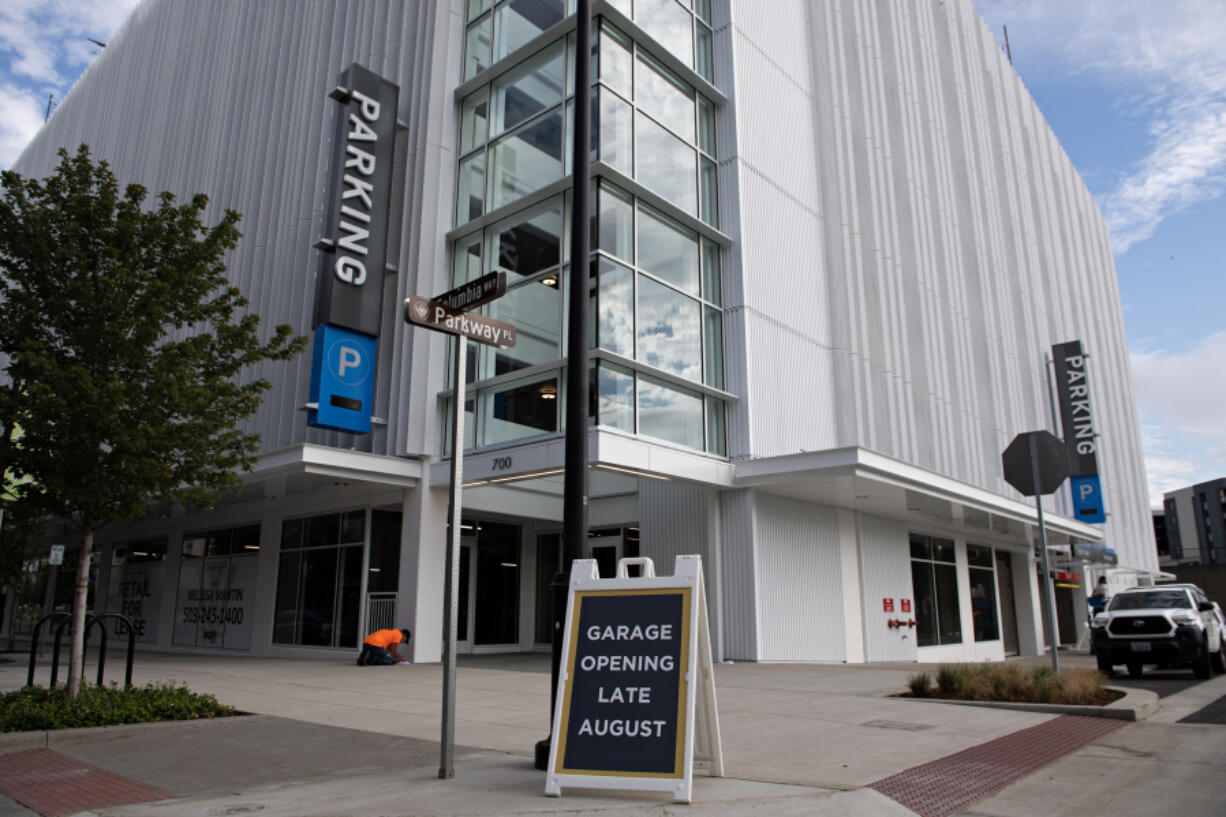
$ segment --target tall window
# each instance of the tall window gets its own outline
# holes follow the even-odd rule
[[[954,541],[912,533],[910,539],[912,572],[917,624],[917,644],[919,647],[961,643],[962,639],[956,570]]]
[[[274,643],[317,646],[352,647],[357,646],[363,553],[365,538],[365,510],[355,510],[303,518],[288,519],[283,522],[277,587]]]
[[[974,634],[975,641],[984,641],[999,640],[1000,634],[997,613],[995,562],[992,548],[968,544],[967,549]]]

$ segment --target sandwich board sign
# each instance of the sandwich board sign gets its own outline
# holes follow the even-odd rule
[[[615,579],[599,579],[596,560],[575,560],[572,567],[545,794],[559,796],[565,787],[668,792],[676,802],[691,802],[693,767],[705,768],[712,776],[722,776],[723,769],[705,595],[699,555],[676,556],[674,576],[656,576],[650,558],[620,559]],[[628,578],[627,565],[642,565],[644,576]]]

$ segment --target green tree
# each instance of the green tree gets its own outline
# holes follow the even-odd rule
[[[260,339],[259,322],[238,290],[228,283],[224,255],[237,245],[239,213],[228,210],[212,228],[201,223],[208,197],[197,195],[182,205],[165,191],[146,207],[147,191],[137,184],[120,189],[106,162],[95,163],[83,144],[73,156],[61,149],[58,169],[41,182],[6,171],[0,179],[0,351],[8,355],[7,424],[21,427],[20,442],[4,450],[13,471],[27,479],[21,490],[49,513],[73,520],[80,530],[80,554],[75,584],[68,690],[74,697],[80,685],[86,594],[94,535],[101,526],[133,520],[155,500],[208,508],[220,494],[240,486],[240,473],[252,467],[260,438],[237,427],[258,408],[270,383],[248,375],[249,367],[266,360],[287,360],[299,353],[307,342],[287,325],[277,326],[269,339]]]

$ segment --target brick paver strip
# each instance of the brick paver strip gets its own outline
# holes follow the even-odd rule
[[[47,817],[60,817],[98,808],[170,799],[175,795],[101,770],[47,749],[31,751],[0,756],[0,792]]]
[[[1124,725],[1122,720],[1080,716],[1061,716],[1041,724],[904,771],[873,783],[871,787],[924,817],[945,817],[964,811],[968,806],[995,794],[1017,781],[1065,755],[1100,739]]]

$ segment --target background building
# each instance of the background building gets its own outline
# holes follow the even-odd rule
[[[742,0],[596,0],[594,42],[591,473],[587,553],[608,570],[618,556],[647,555],[666,567],[679,552],[703,555],[717,655],[746,661],[974,660],[1041,651],[1034,505],[1003,481],[1000,454],[1016,433],[1054,426],[1046,356],[1054,343],[1083,341],[1108,521],[1094,526],[1073,519],[1067,493],[1045,501],[1053,543],[1104,542],[1119,553],[1118,583],[1156,570],[1125,337],[1107,228],[1087,190],[970,2],[772,2],[770,15]],[[344,68],[356,62],[399,86],[387,273],[383,280],[371,434],[353,434],[308,426],[311,357],[257,371],[275,384],[249,426],[263,436],[263,454],[244,491],[204,513],[162,508],[103,542],[97,603],[138,616],[143,643],[164,648],[351,655],[364,629],[389,623],[413,628],[415,660],[439,660],[450,400],[449,338],[405,325],[400,305],[408,295],[430,296],[494,270],[508,273],[509,293],[483,311],[519,328],[515,348],[469,347],[460,629],[463,650],[533,650],[548,644],[548,586],[560,555],[564,312],[574,20],[566,0],[449,0],[231,4],[146,0],[96,59],[14,169],[35,176],[51,171],[57,148],[85,142],[125,180],[184,196],[198,191],[245,215],[230,274],[265,322],[311,330],[322,265],[316,240],[330,236],[338,118],[349,110],[328,98]]]

